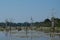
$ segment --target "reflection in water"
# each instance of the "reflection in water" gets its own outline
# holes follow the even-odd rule
[[[5,36],[8,36],[8,32],[7,33],[6,31]]]
[[[51,40],[54,40],[55,38],[55,37],[54,33],[50,33]]]
[[[10,32],[5,32],[5,33],[2,32],[2,33],[0,33],[0,35],[1,35],[0,37],[0,40],[5,40],[6,39],[6,40],[31,40],[31,32],[33,33],[32,37],[34,38],[32,40],[59,40],[59,35],[56,35],[55,33],[51,33],[47,35],[46,33],[43,32],[40,32],[40,31],[35,31],[33,30],[33,31],[28,31],[27,35],[28,34],[27,36],[28,36],[28,39],[27,39],[27,37],[26,37],[26,31],[19,31],[19,32],[17,32],[15,31],[15,32],[13,31],[14,33],[11,32],[11,33]],[[3,35],[5,34],[5,36],[2,36]],[[3,37],[5,38],[3,39]],[[2,36],[2,37],[1,36]]]
[[[11,29],[10,32],[7,28],[5,31],[5,36],[9,39],[7,40],[12,40]]]
[[[50,33],[50,39],[53,40],[59,40],[60,38],[59,37],[60,33]]]

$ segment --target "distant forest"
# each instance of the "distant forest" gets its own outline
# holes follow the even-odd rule
[[[50,19],[46,19],[42,22],[38,22],[30,23],[29,22],[19,23],[8,22],[8,20],[6,23],[2,22],[0,22],[0,27],[5,27],[6,25],[9,26],[16,27],[17,26],[21,27],[25,26],[29,27],[32,23],[33,26],[40,27],[40,26],[43,27],[51,27],[51,20]],[[55,26],[54,24],[55,27],[60,27],[60,19],[58,18],[54,18],[54,22]]]

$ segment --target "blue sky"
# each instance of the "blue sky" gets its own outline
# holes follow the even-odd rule
[[[56,9],[55,10],[55,12],[54,16],[60,18],[60,0],[0,0],[0,22],[4,22],[6,18],[7,19],[10,19],[14,21],[15,22],[26,22],[24,21],[28,22],[32,21],[31,20],[30,21],[31,15],[34,21],[35,22],[36,21],[40,21],[38,22],[42,21],[47,18],[51,18],[52,8]]]

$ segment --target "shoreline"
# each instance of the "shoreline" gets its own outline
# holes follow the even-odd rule
[[[33,30],[46,32],[47,34],[47,32],[51,32],[52,28],[51,30],[51,27],[41,27],[37,28],[38,27],[31,29]],[[20,27],[20,29],[18,28],[16,29],[15,27],[11,29],[9,28],[0,28],[0,31],[6,31],[17,30],[19,31],[24,30],[26,31],[26,28],[21,29]],[[54,32],[59,33],[60,33],[60,27],[55,27],[55,28]],[[28,28],[27,30],[32,30]]]

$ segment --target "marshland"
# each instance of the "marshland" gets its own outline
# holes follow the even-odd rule
[[[0,0],[0,40],[60,40],[60,0]]]

